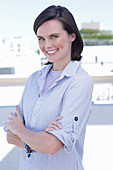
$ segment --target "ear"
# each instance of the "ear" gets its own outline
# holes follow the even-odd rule
[[[76,37],[75,33],[72,33],[70,39],[72,43],[76,38]]]

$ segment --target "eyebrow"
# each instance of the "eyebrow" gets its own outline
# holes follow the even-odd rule
[[[37,34],[37,38],[41,38],[43,36],[38,36]]]
[[[52,36],[56,35],[60,35],[60,33],[52,33],[54,34],[49,35],[49,37]],[[38,35],[36,36],[39,38],[44,36]]]

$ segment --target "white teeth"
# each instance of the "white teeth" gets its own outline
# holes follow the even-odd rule
[[[52,50],[54,51],[49,51],[46,53],[51,54],[57,51],[58,50]]]

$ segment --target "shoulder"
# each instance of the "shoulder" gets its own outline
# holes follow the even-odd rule
[[[92,77],[82,68],[81,63],[76,71],[75,75],[74,73],[73,76],[71,78],[71,83],[70,87],[74,87],[75,88],[79,86],[81,88],[89,88],[93,89],[94,82],[93,81]]]
[[[37,80],[43,73],[46,69],[48,67],[46,66],[44,67],[40,70],[38,70],[30,75],[27,81],[30,82],[30,81],[33,82]]]
[[[40,70],[38,70],[32,73],[28,78],[25,85],[25,88],[29,88],[28,87],[30,88],[38,84],[38,80],[41,75],[43,74],[46,69],[46,66],[44,67]]]
[[[90,81],[92,81],[92,79],[90,75],[84,70],[81,64],[81,61],[71,61],[68,65],[66,69],[65,68],[66,72],[65,70],[67,76],[68,75],[72,80],[74,82],[84,81],[86,79]]]
[[[88,72],[85,71],[81,65],[80,64],[79,68],[74,76],[74,80],[75,79],[79,81],[83,81],[82,82],[86,80],[93,83],[93,79],[92,78],[88,73]]]

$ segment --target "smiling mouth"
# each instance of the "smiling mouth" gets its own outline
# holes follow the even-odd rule
[[[46,51],[47,54],[51,55],[57,52],[58,50],[57,48],[56,50]]]

